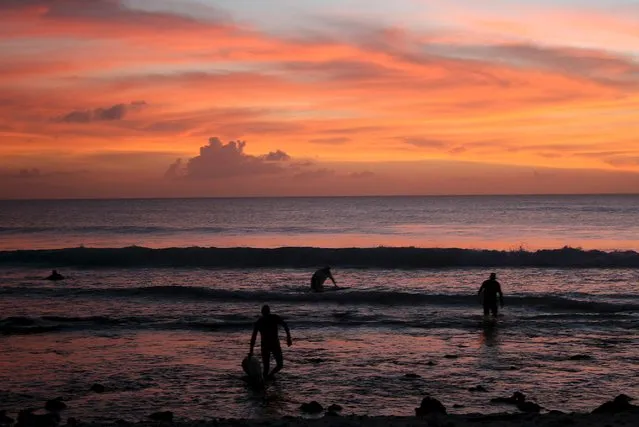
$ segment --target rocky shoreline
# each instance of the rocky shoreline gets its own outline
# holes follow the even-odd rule
[[[508,398],[501,398],[501,402],[511,403],[519,412],[494,414],[448,414],[444,405],[435,398],[428,396],[422,399],[420,406],[415,408],[415,416],[376,416],[340,415],[341,407],[337,404],[325,409],[317,402],[302,403],[300,411],[306,415],[297,417],[287,416],[276,419],[231,419],[189,420],[175,419],[171,410],[151,413],[145,421],[131,422],[116,418],[109,422],[93,422],[85,423],[70,417],[63,423],[61,414],[66,407],[62,399],[54,399],[46,402],[44,408],[26,409],[19,412],[15,420],[4,410],[0,410],[0,427],[157,427],[161,426],[190,427],[206,427],[210,426],[223,427],[247,426],[252,427],[264,426],[297,427],[359,426],[366,427],[388,426],[407,427],[417,426],[440,427],[466,427],[479,426],[511,427],[518,426],[553,427],[567,426],[592,427],[629,427],[639,425],[639,406],[629,403],[634,399],[623,394],[599,406],[589,413],[565,413],[557,410],[544,413],[539,405],[526,401],[523,394],[517,392]]]

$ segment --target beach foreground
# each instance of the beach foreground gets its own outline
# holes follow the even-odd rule
[[[422,426],[437,427],[461,427],[484,426],[506,427],[523,426],[548,427],[571,426],[592,427],[629,426],[639,426],[639,409],[618,413],[589,414],[583,413],[563,413],[558,411],[542,414],[509,413],[486,415],[479,414],[461,415],[430,415],[425,417],[375,416],[326,416],[319,418],[285,417],[278,419],[218,419],[195,421],[164,422],[150,421],[131,423],[120,421],[109,423],[77,423],[73,422],[67,425],[93,427],[123,427],[127,426],[144,427],[157,427],[161,425],[169,425],[177,427],[206,427],[210,426],[223,427],[241,426],[254,427],[262,426],[285,427],[347,427],[351,426],[372,427],[384,426],[403,427]]]
[[[546,413],[528,412],[485,414],[447,414],[445,408],[438,400],[428,396],[423,399],[420,407],[414,409],[417,416],[392,416],[340,415],[341,406],[333,405],[325,411],[317,402],[302,405],[300,409],[305,413],[317,408],[314,414],[301,417],[287,416],[280,418],[245,419],[237,418],[214,418],[206,420],[175,420],[172,411],[155,412],[149,415],[147,421],[131,422],[120,419],[109,421],[84,423],[74,418],[67,418],[66,427],[149,427],[171,426],[180,427],[236,426],[240,425],[251,427],[263,426],[298,427],[360,426],[365,427],[390,426],[405,427],[419,426],[442,427],[498,426],[503,427],[520,426],[555,427],[572,425],[586,427],[639,426],[639,406],[630,404],[631,397],[622,394],[598,407],[589,413],[567,413],[555,410]],[[62,424],[59,410],[65,406],[60,400],[47,401],[47,413],[36,414],[30,409],[20,411],[15,427],[57,427]],[[5,411],[0,411],[0,425],[9,426],[14,425],[14,420],[7,417]]]

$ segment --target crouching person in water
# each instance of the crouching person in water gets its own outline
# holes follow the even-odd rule
[[[337,289],[337,285],[335,279],[333,278],[329,265],[319,269],[312,275],[311,282],[311,290],[314,292],[320,292],[324,291],[324,283],[327,279],[331,280]]]
[[[285,321],[279,315],[271,314],[269,305],[264,305],[261,310],[262,315],[255,323],[250,344],[249,358],[252,357],[258,330],[261,337],[261,350],[264,378],[270,379],[283,368],[283,356],[278,335],[278,328],[281,324],[287,333],[287,345],[292,346],[292,340],[289,328]],[[269,374],[270,360],[271,353],[276,361],[275,367]]]

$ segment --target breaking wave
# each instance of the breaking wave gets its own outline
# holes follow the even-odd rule
[[[0,295],[57,297],[71,297],[78,296],[119,298],[141,298],[161,300],[171,300],[220,301],[258,303],[269,302],[296,303],[322,303],[352,305],[402,306],[443,306],[476,307],[478,303],[476,295],[429,294],[415,292],[364,290],[351,289],[334,292],[314,293],[305,291],[293,292],[285,292],[254,290],[228,290],[194,286],[176,286],[172,285],[125,288],[32,287],[10,287],[0,288]],[[549,312],[577,312],[595,314],[609,314],[639,311],[639,303],[636,298],[621,302],[606,302],[555,296],[539,296],[533,295],[521,296],[511,295],[506,300],[508,306],[542,309]],[[100,321],[105,321],[101,317],[91,318]],[[79,318],[80,322],[87,318]]]
[[[90,267],[144,267],[148,268],[159,267],[257,268],[279,267],[290,268],[307,268],[325,264],[345,268],[387,268],[408,269],[462,267],[523,267],[576,268],[639,268],[639,253],[634,251],[617,251],[585,250],[568,247],[535,251],[517,250],[513,251],[448,248],[383,247],[371,248],[339,248],[285,247],[271,249],[257,248],[211,248],[200,247],[155,249],[133,246],[121,248],[68,248],[64,249],[0,251],[0,265],[12,265],[31,264],[55,267],[67,266]]]

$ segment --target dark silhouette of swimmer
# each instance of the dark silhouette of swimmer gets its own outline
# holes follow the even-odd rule
[[[292,346],[292,340],[289,328],[287,324],[280,316],[270,313],[270,306],[264,305],[261,310],[262,315],[255,323],[250,344],[249,358],[252,357],[258,331],[260,332],[261,338],[261,350],[264,378],[271,378],[283,368],[283,357],[278,334],[278,326],[282,325],[286,331],[287,337],[287,345]],[[271,353],[276,360],[276,366],[269,374],[270,359]]]
[[[53,280],[51,281],[63,280],[66,278],[57,271],[58,270],[52,270],[52,272],[47,278],[46,276],[46,280]]]
[[[502,308],[504,304],[503,299],[503,293],[500,284],[496,279],[496,273],[491,273],[489,279],[484,281],[480,287],[478,293],[479,294],[483,293],[483,301],[482,299],[484,315],[488,315],[490,311],[493,316],[497,316],[498,312],[497,299],[498,299],[497,294],[499,294],[499,301]]]
[[[315,292],[322,292],[324,289],[324,282],[329,278],[333,283],[335,287],[337,287],[336,282],[331,273],[329,266],[325,266],[314,273],[311,279],[311,290]]]

